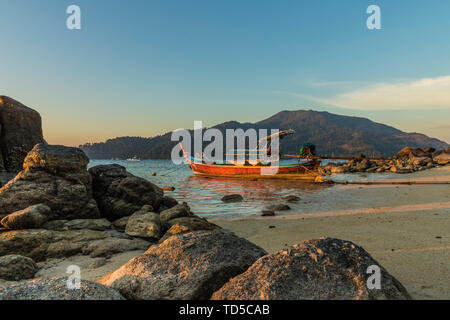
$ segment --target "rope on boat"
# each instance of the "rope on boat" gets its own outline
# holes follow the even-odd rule
[[[164,172],[163,170],[163,174],[159,174],[159,176],[169,176],[173,173],[179,170],[185,166],[186,165],[188,164],[183,164],[181,165],[180,165],[173,169],[168,169]]]
[[[446,185],[450,184],[450,181],[396,181],[398,182],[392,181],[359,181],[361,182],[355,181],[341,181],[329,180],[325,180],[321,183],[337,184],[346,185]]]

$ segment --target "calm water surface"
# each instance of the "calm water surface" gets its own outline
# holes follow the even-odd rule
[[[165,191],[166,195],[188,203],[194,213],[207,218],[242,217],[257,216],[261,214],[261,210],[268,205],[276,203],[284,203],[283,196],[294,195],[301,197],[301,202],[288,204],[293,209],[279,214],[303,213],[333,210],[341,210],[367,206],[370,201],[367,197],[361,198],[342,191],[339,187],[333,186],[278,180],[253,180],[195,176],[187,164],[176,166],[169,160],[146,160],[133,162],[122,160],[118,161],[108,160],[91,160],[89,167],[104,164],[110,164],[115,163],[124,166],[130,173],[144,178],[162,187],[175,187],[175,191]],[[398,175],[387,173],[382,174],[348,174],[331,176],[335,180],[360,180],[364,181],[377,180],[385,178],[399,178]],[[244,197],[244,201],[236,203],[223,203],[220,199],[225,195],[238,193]],[[414,174],[423,176],[432,171],[426,171]],[[284,161],[283,164],[292,163],[292,161]],[[152,172],[156,172],[157,176],[152,176]]]

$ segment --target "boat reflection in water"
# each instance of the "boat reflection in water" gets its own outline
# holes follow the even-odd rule
[[[293,195],[301,197],[308,193],[314,193],[319,192],[330,186],[326,184],[302,183],[290,180],[252,179],[241,179],[222,177],[212,177],[193,175],[185,178],[178,186],[173,195],[179,200],[188,202],[194,212],[208,218],[219,217],[239,217],[260,215],[262,209],[271,204],[284,202],[283,198],[289,195]],[[223,203],[221,200],[222,197],[231,194],[239,194],[245,199],[241,202],[231,203]],[[302,206],[302,202],[295,204],[289,204],[292,208],[292,212],[296,211],[296,207]]]

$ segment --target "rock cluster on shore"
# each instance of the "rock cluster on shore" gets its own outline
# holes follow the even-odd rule
[[[381,267],[383,290],[372,291],[366,287],[368,266],[379,264],[364,250],[350,242],[334,239],[313,240],[270,254],[254,244],[193,214],[186,203],[178,203],[175,199],[165,196],[162,190],[147,180],[134,176],[118,165],[97,166],[87,170],[88,160],[82,151],[76,148],[38,144],[32,149],[24,160],[23,171],[0,190],[0,280],[21,281],[0,289],[0,299],[115,299],[312,299],[410,299],[409,295],[399,282]],[[26,280],[34,277],[39,270],[37,264],[52,258],[66,258],[76,255],[88,255],[93,258],[108,259],[116,254],[134,250],[147,250],[116,270],[106,275],[97,283],[81,280],[81,289],[69,290],[67,286],[68,278],[61,278]],[[290,197],[285,200],[298,201],[298,197]]]
[[[362,155],[359,156],[354,159],[344,162],[337,162],[329,163],[323,167],[323,174],[338,174],[358,172],[377,173],[388,172],[404,174],[405,173],[410,173],[436,167],[436,166],[445,165],[450,163],[450,146],[442,150],[436,151],[432,148],[427,148],[423,149],[417,148],[411,148],[407,147],[398,152],[395,156],[390,159],[371,160]]]
[[[194,215],[186,204],[179,204],[175,199],[165,197],[162,190],[147,180],[134,176],[118,165],[100,166],[87,170],[88,159],[82,151],[76,148],[38,144],[28,154],[23,163],[24,170],[0,190],[0,256],[14,254],[41,261],[51,258],[69,257],[78,254],[89,255],[93,257],[109,257],[114,254],[135,250],[145,250],[164,236],[165,232],[176,225],[180,234],[192,230],[212,229],[218,227]]]

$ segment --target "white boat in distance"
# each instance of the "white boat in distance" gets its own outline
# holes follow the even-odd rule
[[[127,159],[127,161],[141,161],[141,159],[139,159],[136,155],[132,158]]]

